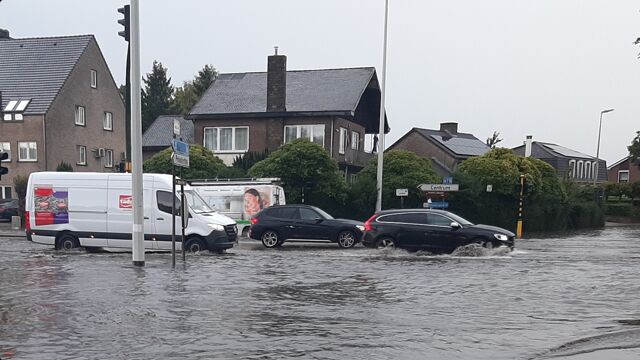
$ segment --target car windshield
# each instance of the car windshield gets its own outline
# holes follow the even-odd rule
[[[195,213],[214,212],[214,211],[195,191],[191,190],[185,190],[185,196],[188,203],[191,208]]]
[[[314,210],[318,212],[324,219],[335,219],[332,216],[321,209],[316,207],[314,207]]]
[[[447,216],[451,217],[453,219],[461,225],[465,226],[474,225],[473,223],[457,215],[452,213],[448,213]]]

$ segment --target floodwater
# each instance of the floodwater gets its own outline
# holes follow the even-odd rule
[[[171,268],[171,254],[146,254],[147,267],[133,268],[130,254],[91,254],[80,251],[65,254],[19,239],[0,239],[0,358],[5,359],[357,359],[628,359],[640,357],[640,227],[622,227],[564,235],[540,237],[517,241],[515,252],[494,251],[462,251],[452,256],[434,256],[398,251],[385,252],[359,247],[344,251],[333,244],[313,245],[287,244],[280,250],[264,250],[258,242],[245,241],[225,255],[187,255],[187,264]]]

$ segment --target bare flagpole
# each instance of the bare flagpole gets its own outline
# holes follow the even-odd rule
[[[378,146],[377,150],[378,154],[377,175],[377,194],[376,211],[380,211],[382,208],[382,191],[383,169],[383,161],[385,145],[385,96],[386,74],[387,41],[388,6],[388,0],[385,0],[384,34],[383,53],[383,60],[380,85],[381,93],[380,109],[379,132]]]

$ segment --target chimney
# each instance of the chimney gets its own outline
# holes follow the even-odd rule
[[[454,122],[450,122],[446,123],[441,123],[440,126],[440,131],[449,133],[451,135],[456,135],[458,132],[458,123]]]
[[[0,40],[6,40],[11,39],[9,30],[4,29],[0,28]]]
[[[526,136],[525,147],[525,152],[524,156],[526,157],[530,157],[532,152],[532,137],[533,136],[530,135]]]
[[[286,112],[286,56],[282,55],[278,55],[278,47],[276,46],[274,55],[268,56],[267,81],[267,112]]]

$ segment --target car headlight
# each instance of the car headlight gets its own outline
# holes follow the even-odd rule
[[[218,231],[224,231],[224,226],[216,224],[212,224],[210,223],[207,225],[212,229]]]
[[[365,230],[364,226],[360,225],[356,225],[356,228],[360,230],[360,231],[364,231]]]
[[[503,234],[494,234],[494,237],[498,240],[502,241],[506,241],[508,240],[508,236]]]

